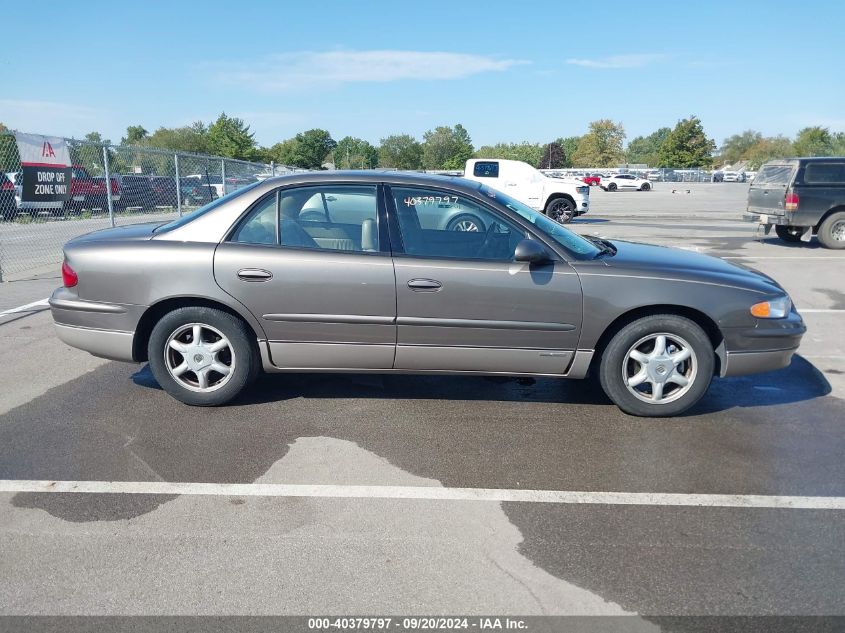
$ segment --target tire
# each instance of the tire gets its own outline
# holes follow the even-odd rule
[[[552,200],[547,203],[544,213],[551,219],[561,224],[570,223],[576,214],[575,204],[570,198],[560,197]]]
[[[617,190],[617,185],[614,183],[609,183],[607,187],[607,191],[611,191],[612,192]]]
[[[446,228],[450,231],[481,232],[485,232],[486,228],[484,224],[477,216],[470,214],[460,214],[451,219],[448,223]]]
[[[647,191],[651,190],[651,185],[648,183],[643,183],[640,189],[642,191]]]
[[[260,362],[254,334],[242,320],[224,311],[206,307],[182,307],[167,313],[154,326],[148,344],[148,358],[153,375],[164,390],[179,401],[192,406],[217,406],[229,402],[257,377],[260,371]],[[224,339],[229,344],[215,352],[213,345]],[[193,345],[198,326],[203,346]],[[226,373],[217,370],[214,366],[230,370]],[[176,346],[183,346],[179,352]]]
[[[715,365],[715,355],[711,341],[702,328],[688,318],[666,314],[658,314],[644,317],[631,322],[614,335],[602,354],[599,371],[601,386],[608,397],[625,413],[636,416],[667,417],[680,414],[696,404],[707,390],[712,379]],[[674,364],[670,357],[686,350],[691,354],[686,360]],[[659,401],[654,402],[655,388],[659,382],[662,395]],[[658,341],[662,337],[664,341],[664,353],[658,354]],[[637,384],[629,386],[628,381],[643,378]],[[666,376],[677,378],[678,382],[666,380]],[[689,384],[682,386],[679,382],[686,378]],[[643,362],[634,359],[638,353]]]
[[[821,224],[818,229],[817,236],[820,242],[825,248],[832,249],[841,249],[845,248],[845,211],[839,211],[828,216]]]
[[[796,243],[800,242],[802,235],[809,229],[806,227],[793,227],[782,225],[775,225],[775,232],[779,238],[786,242],[792,243]]]

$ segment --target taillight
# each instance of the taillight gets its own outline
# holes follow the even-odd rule
[[[70,266],[67,261],[63,261],[61,271],[62,273],[63,285],[68,288],[72,288],[78,284],[78,276],[74,270]]]
[[[786,210],[797,210],[799,205],[799,196],[792,192],[786,194],[784,204]]]
[[[14,191],[15,189],[14,185],[11,181],[7,181],[0,184],[0,190],[7,191]]]

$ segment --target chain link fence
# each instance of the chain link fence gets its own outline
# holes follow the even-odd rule
[[[22,172],[17,145],[13,133],[0,134],[0,282],[26,278],[54,272],[61,261],[63,244],[74,237],[103,228],[149,221],[166,221],[184,214],[252,182],[291,171],[281,166],[134,146],[113,145],[66,139],[72,163],[70,199],[62,203],[29,203],[21,200]]]

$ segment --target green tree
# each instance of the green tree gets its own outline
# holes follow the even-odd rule
[[[378,163],[379,154],[377,149],[367,141],[363,139],[347,136],[337,142],[334,152],[334,161],[336,168],[368,169],[372,169],[376,167]]]
[[[198,121],[191,125],[175,128],[160,127],[145,140],[144,144],[155,148],[171,150],[175,152],[210,153],[210,147],[207,128],[204,123]]]
[[[834,138],[831,134],[828,128],[815,126],[813,127],[806,127],[799,131],[794,142],[794,150],[797,156],[829,156],[834,154]]]
[[[659,167],[667,167],[690,168],[697,167],[709,167],[714,163],[713,153],[716,148],[715,142],[706,136],[700,120],[695,115],[679,121],[660,147],[659,154]]]
[[[423,147],[413,136],[405,134],[400,135],[392,135],[384,138],[380,141],[378,166],[382,167],[409,170],[417,170],[422,168]]]
[[[316,169],[320,168],[336,145],[329,132],[322,129],[313,129],[300,133],[295,136],[296,158],[294,165],[300,167],[311,169]]]
[[[138,125],[134,126],[128,126],[127,129],[126,136],[121,140],[121,144],[129,144],[136,145],[143,144],[148,137],[148,132],[142,125]]]
[[[638,136],[630,141],[627,148],[627,160],[629,163],[644,164],[651,166],[657,166],[659,162],[659,149],[672,130],[667,127],[662,127],[648,136]]]
[[[543,153],[539,162],[535,165],[539,169],[556,169],[565,167],[566,159],[565,151],[560,143],[554,141],[542,147]]]
[[[8,172],[15,171],[19,171],[20,167],[20,161],[15,138],[4,124],[0,122],[0,171]]]
[[[280,142],[267,149],[267,153],[270,160],[282,165],[293,166],[298,159],[297,153],[298,145],[295,139],[291,138]]]
[[[572,136],[570,137],[564,137],[558,138],[555,142],[559,144],[563,150],[564,154],[564,159],[561,167],[568,168],[573,166],[572,159],[576,151],[581,138],[580,136]]]
[[[615,123],[608,119],[602,119],[590,123],[590,131],[580,139],[573,157],[573,165],[580,167],[608,167],[616,165],[624,159],[623,144],[626,135],[622,123]]]
[[[733,135],[724,140],[721,149],[721,155],[722,161],[728,164],[735,163],[748,158],[748,152],[763,139],[762,133],[752,130],[747,130],[741,133]]]
[[[424,134],[422,163],[425,169],[453,169],[462,168],[465,161],[473,156],[473,146],[467,130],[460,124],[456,124],[454,127],[440,126],[428,131]]]
[[[753,146],[745,152],[744,158],[747,162],[747,166],[751,169],[759,169],[761,165],[769,160],[788,157],[795,154],[791,140],[783,136],[762,138]]]
[[[220,156],[237,159],[248,160],[254,159],[256,155],[256,145],[254,134],[250,132],[250,128],[239,118],[227,116],[224,111],[207,129],[208,145],[211,153]]]
[[[482,146],[473,154],[477,158],[491,158],[522,161],[534,166],[540,163],[543,156],[544,147],[537,143],[521,142],[523,143],[498,143],[494,145]],[[463,169],[465,161],[462,161],[458,167]]]
[[[845,156],[845,132],[839,132],[834,135],[833,140],[833,154],[836,156]]]

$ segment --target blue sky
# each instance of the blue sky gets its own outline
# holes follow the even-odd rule
[[[211,120],[221,111],[246,119],[260,143],[269,145],[313,126],[328,129],[336,139],[349,134],[375,142],[391,133],[418,135],[437,125],[463,123],[477,145],[503,141],[544,141],[585,132],[589,121],[605,117],[624,123],[629,139],[695,113],[718,144],[730,134],[752,127],[768,135],[793,134],[803,126],[818,124],[845,131],[845,37],[845,2],[830,1],[659,2],[511,2],[456,0],[449,2],[215,2],[49,2],[0,0],[5,25],[0,60],[6,74],[0,85],[0,121],[19,130],[80,137],[93,129],[118,142],[127,125],[140,124],[149,130]]]

